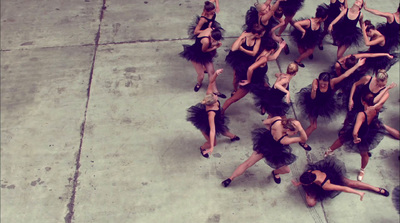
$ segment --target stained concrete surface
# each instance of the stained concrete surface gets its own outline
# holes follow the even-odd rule
[[[203,136],[185,119],[187,108],[201,100],[205,93],[205,86],[197,93],[193,92],[196,75],[191,63],[177,56],[184,44],[192,44],[187,38],[187,27],[195,15],[201,13],[203,1],[194,0],[176,1],[130,1],[126,0],[108,1],[78,0],[70,1],[11,1],[1,0],[1,222],[225,222],[399,222],[399,214],[393,207],[391,199],[367,191],[362,203],[354,194],[342,194],[310,208],[305,207],[303,190],[291,185],[290,180],[299,176],[307,162],[305,151],[297,145],[292,145],[299,160],[291,165],[292,173],[282,176],[282,184],[276,185],[270,175],[271,169],[262,160],[226,188],[221,187],[220,182],[230,176],[234,169],[252,153],[251,130],[262,126],[261,121],[266,117],[259,114],[250,95],[231,106],[227,113],[231,121],[229,128],[242,139],[232,144],[227,138],[218,138],[218,143],[210,159],[201,158],[198,148],[203,142]],[[236,37],[240,35],[245,13],[253,1],[230,1],[220,0],[221,11],[216,17],[225,29],[225,39],[214,64],[216,68],[225,68],[218,80],[219,90],[228,95],[231,89],[232,69],[223,61]],[[386,136],[375,150],[367,168],[364,182],[391,190],[399,184],[399,141]],[[306,68],[301,68],[291,84],[291,95],[309,84],[323,70],[335,62],[336,50],[327,36],[323,52],[316,49],[313,60],[304,60]],[[314,161],[322,159],[324,151],[335,139],[344,117],[340,116],[328,125],[320,125],[308,141],[314,149],[307,155]],[[387,109],[380,116],[384,121],[399,130],[399,88],[395,88],[385,105]],[[274,81],[273,75],[298,56],[295,45],[286,37],[292,54],[280,56],[277,62],[268,62],[270,82]],[[349,177],[355,180],[360,163],[360,155],[348,153],[340,149],[335,155],[346,163]],[[396,11],[398,2],[391,1],[368,1],[368,6],[386,12]],[[294,18],[313,16],[317,4],[324,2],[306,0],[305,5]],[[389,82],[399,83],[399,63],[389,70]],[[305,128],[308,123],[295,107],[289,113],[290,118],[296,113]],[[364,11],[364,16],[374,22],[385,22],[381,18]],[[346,54],[367,48],[350,49]]]

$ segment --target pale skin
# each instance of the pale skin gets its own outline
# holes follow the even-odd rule
[[[311,24],[311,29],[314,30],[318,30],[323,22],[325,21],[327,17],[323,18],[313,18],[300,21],[294,23],[294,27],[299,30],[302,34],[302,38],[304,37],[306,33],[306,28],[307,30],[310,26]],[[298,50],[300,55],[295,61],[299,63],[301,63],[301,61],[309,56],[314,53],[315,46],[312,48],[306,49],[300,46],[298,46]],[[311,23],[310,25],[310,21],[311,19]]]
[[[343,80],[351,75],[354,71],[360,67],[365,63],[365,59],[361,59],[356,65],[347,71],[342,75],[338,77],[332,78],[329,82],[316,79],[313,80],[312,84],[311,99],[315,100],[317,90],[319,84],[319,88],[322,93],[328,92],[329,84],[331,89],[335,89],[335,86]],[[310,124],[305,131],[308,138],[317,128],[317,118],[309,116]],[[305,144],[304,144],[306,148],[309,145]]]
[[[239,50],[245,53],[250,56],[254,57],[257,53],[259,50],[261,41],[260,40],[261,35],[257,34],[244,32],[239,37],[233,44],[231,48],[231,51],[235,51]],[[233,81],[234,91],[237,91],[238,86],[238,82],[236,79],[236,71],[234,71],[234,77]],[[244,42],[248,46],[254,46],[252,51],[250,51],[241,46]]]
[[[364,9],[369,12],[375,15],[380,16],[386,18],[387,22],[390,24],[395,21],[397,21],[398,24],[399,22],[399,13],[398,11],[394,13],[383,12],[373,9],[367,7],[367,4],[365,0],[364,2]]]
[[[295,132],[284,128],[280,121],[278,121],[272,126],[271,133],[274,139],[277,141],[284,135],[287,134],[289,135],[285,137],[281,140],[282,145],[287,145],[300,142],[304,142],[308,139],[300,123],[296,120],[292,122],[295,128]],[[232,181],[237,177],[241,175],[249,168],[263,158],[263,155],[258,153],[254,151],[249,158],[237,167],[233,173],[229,178]],[[280,178],[279,174],[283,174],[290,173],[290,169],[289,166],[284,166],[274,170],[275,177]],[[283,118],[276,116],[265,120],[263,122],[267,129],[271,129],[271,125],[274,121]],[[300,136],[293,136],[299,132]]]
[[[327,181],[322,187],[322,189],[329,191],[338,191],[355,194],[359,196],[360,196],[360,201],[362,201],[365,194],[364,192],[361,192],[353,189],[353,188],[372,191],[377,193],[384,193],[384,191],[382,192],[380,188],[371,185],[358,181],[351,180],[347,178],[343,178],[344,182],[346,186],[344,186],[333,184],[328,179]],[[320,187],[326,177],[326,173],[322,172],[319,170],[313,170],[312,173],[316,175],[316,179],[312,183],[319,185]],[[316,197],[311,195],[311,194],[306,193],[306,202],[308,206],[312,207],[316,205],[317,201]],[[292,180],[292,184],[297,187],[304,184],[295,180]]]
[[[210,28],[205,29],[207,30],[202,31],[199,35],[199,37],[208,36],[211,38],[205,38],[201,39],[202,47],[202,51],[205,52],[210,52],[217,49],[218,48],[222,45],[221,41],[214,40],[211,36],[211,33],[212,29]],[[214,66],[212,62],[208,63],[204,65],[196,62],[195,61],[191,61],[197,73],[197,84],[201,86],[204,78],[204,68],[207,70],[208,74],[208,78],[211,79],[211,74],[214,74],[215,72]],[[209,85],[211,85],[214,93],[217,93],[218,91],[217,87],[215,82],[212,83],[209,81]],[[209,47],[210,43],[211,40],[211,47]]]
[[[259,25],[267,25],[269,21],[269,19],[273,16],[275,11],[278,9],[280,1],[286,1],[284,0],[277,0],[275,4],[271,7],[270,5],[271,1],[269,0],[262,5],[259,11],[259,21],[261,24]],[[268,33],[267,35],[269,35]]]
[[[275,60],[279,55],[286,42],[283,41],[283,42],[279,44],[279,48],[275,53],[274,50],[265,50],[260,54],[256,60],[256,62],[251,65],[248,69],[247,76],[248,80],[244,80],[239,83],[240,87],[250,83],[252,75],[255,69],[266,66],[267,62],[271,60]],[[245,96],[246,96],[249,91],[249,89],[245,88],[238,88],[238,89],[235,94],[225,101],[222,108],[222,114],[224,114],[226,110],[230,107],[230,105],[236,102]]]
[[[219,0],[209,0],[210,2],[215,4],[216,12],[217,13],[221,12],[220,11],[219,2]]]
[[[205,30],[201,30],[201,26],[202,28],[203,24],[207,22],[207,20],[205,18],[201,17],[194,31],[194,35],[198,35],[199,34],[203,31]],[[208,12],[204,10],[202,14],[202,16],[204,16],[208,18],[209,19],[210,19],[215,15],[216,11],[215,9],[213,10],[209,12]],[[212,24],[210,21],[208,28],[211,28]]]
[[[364,24],[363,19],[363,14],[362,12],[360,13],[362,7],[363,1],[364,0],[356,0],[352,7],[348,10],[348,18],[351,20],[355,20],[360,12],[359,23],[361,28],[363,28]],[[340,14],[332,21],[328,28],[328,31],[331,33],[333,29],[333,27],[342,17],[347,15],[346,14],[347,10],[342,10]],[[338,59],[342,57],[345,52],[348,48],[350,46],[340,44],[338,47],[337,53],[337,57]]]
[[[210,132],[208,133],[202,131],[203,136],[205,137],[206,141],[200,148],[204,151],[202,152],[205,156],[205,154],[211,154],[213,151],[214,147],[217,143],[216,139],[215,122],[215,117],[216,113],[214,112],[208,112],[208,119],[210,128]],[[213,95],[215,102],[211,105],[206,105],[206,111],[213,110],[218,110],[219,108],[218,97],[217,95],[213,93],[213,90],[211,86],[215,82],[217,77],[223,72],[223,69],[219,69],[211,76],[210,81],[210,83],[206,92],[206,94],[213,94]],[[234,139],[235,135],[228,131],[224,133],[222,134],[230,139]]]
[[[387,53],[360,53],[358,54],[351,54],[341,58],[335,63],[335,69],[337,76],[338,76],[342,75],[341,71],[341,67],[340,63],[346,69],[348,69],[345,64],[346,59],[353,55],[354,55],[356,59],[366,58],[381,57],[386,57],[390,59],[393,59],[393,56]]]
[[[382,47],[385,45],[385,38],[380,32],[375,29],[371,29],[367,32],[366,33],[366,28],[365,24],[362,28],[363,35],[366,47],[367,46],[369,46],[378,45]]]

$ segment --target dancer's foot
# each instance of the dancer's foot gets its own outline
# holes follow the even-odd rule
[[[311,151],[312,149],[308,144],[299,142],[299,144],[303,149],[307,151]]]
[[[222,186],[227,187],[229,186],[232,180],[229,178],[225,180],[221,183]]]
[[[357,177],[358,182],[359,181],[362,181],[365,173],[365,170],[362,168],[361,168]]]
[[[275,183],[280,184],[281,182],[281,178],[280,177],[275,177],[278,175],[279,176],[279,174],[275,174],[274,169],[272,172],[273,178],[275,182]]]
[[[305,66],[303,63],[299,62],[298,62],[295,60],[294,62],[299,66],[304,68]]]
[[[231,137],[231,142],[238,141],[241,139],[239,137],[235,135],[232,139]]]
[[[226,98],[226,95],[223,94],[219,92],[214,92],[214,94],[221,98]]]
[[[202,84],[197,83],[194,88],[194,91],[197,92],[198,92],[202,85]]]
[[[383,188],[379,188],[379,192],[378,193],[383,196],[388,197],[390,194],[387,190]]]

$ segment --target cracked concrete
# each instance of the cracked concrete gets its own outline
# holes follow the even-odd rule
[[[270,176],[271,169],[262,162],[257,163],[227,188],[218,185],[242,162],[252,153],[250,131],[261,126],[262,119],[255,107],[251,96],[245,97],[226,111],[231,120],[230,129],[241,137],[241,141],[233,143],[221,138],[210,159],[206,160],[198,154],[198,147],[204,142],[201,134],[185,120],[187,108],[201,100],[205,93],[204,86],[197,94],[192,91],[195,81],[195,72],[190,63],[178,56],[183,44],[192,44],[192,40],[187,39],[187,27],[195,15],[201,12],[203,1],[193,0],[136,1],[120,0],[84,0],[40,2],[23,0],[9,1],[3,0],[1,11],[1,222],[228,222],[380,222],[399,222],[399,216],[389,199],[369,192],[361,203],[355,195],[343,193],[333,199],[328,199],[312,208],[305,207],[303,190],[292,186],[289,180],[299,176],[307,162],[321,159],[323,152],[334,140],[344,118],[343,114],[328,125],[320,125],[308,141],[314,150],[307,154],[298,146],[292,146],[299,159],[291,166],[292,174],[282,175],[282,184],[276,185]],[[236,37],[240,35],[245,13],[253,1],[220,1],[221,11],[216,17],[226,31],[225,39],[214,64],[216,68],[225,68],[224,72],[218,81],[219,88],[226,94],[230,93],[232,69],[226,65],[224,59]],[[374,151],[366,173],[365,182],[391,190],[399,184],[399,141],[386,137]],[[293,94],[309,84],[318,73],[333,64],[337,49],[330,44],[331,38],[326,38],[324,51],[316,50],[314,60],[305,60],[306,68],[300,68],[299,74],[292,81],[290,90]],[[399,130],[399,88],[391,90],[391,96],[385,104],[387,108],[381,116],[382,120]],[[277,61],[268,63],[270,82],[274,73],[284,69],[297,55],[295,44],[286,38],[292,53],[288,55],[282,54]],[[349,177],[355,179],[360,160],[359,156],[339,149],[335,155],[346,163]],[[368,2],[369,7],[392,13],[397,7],[397,1],[392,0],[383,2]],[[304,8],[297,13],[295,18],[306,17],[314,14],[315,6],[323,1],[306,1]],[[389,71],[389,81],[399,83],[399,63]],[[376,23],[385,21],[364,11],[364,17]],[[304,127],[307,123],[294,106],[288,116],[297,114]],[[351,49],[346,53],[353,53],[364,49]]]

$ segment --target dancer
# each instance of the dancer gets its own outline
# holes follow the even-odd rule
[[[362,103],[364,107],[364,110],[358,113],[355,120],[352,123],[346,124],[345,123],[342,129],[339,133],[339,137],[330,147],[325,153],[325,156],[332,155],[335,150],[344,144],[346,145],[346,149],[350,151],[359,153],[361,156],[361,167],[357,179],[358,181],[362,181],[364,176],[365,170],[369,160],[369,156],[368,152],[376,147],[383,138],[383,134],[381,134],[384,130],[382,123],[378,120],[377,115],[380,108],[374,106],[374,94],[368,93],[362,97]]]
[[[287,68],[287,73],[274,74],[277,78],[272,88],[264,88],[258,89],[254,92],[255,96],[256,106],[260,107],[262,116],[266,113],[268,114],[268,118],[276,116],[285,116],[289,109],[291,101],[290,99],[289,84],[292,78],[297,74],[298,70],[298,65],[294,63],[290,63]]]
[[[396,50],[398,48],[399,44],[399,26],[400,3],[396,13],[381,12],[375,9],[368,8],[366,5],[366,2],[364,2],[364,9],[368,12],[372,13],[372,14],[386,18],[387,22],[383,25],[382,23],[377,26],[377,30],[382,34],[384,35],[386,39],[386,43],[387,47],[391,52]]]
[[[360,53],[356,54],[352,54],[345,56],[341,58],[336,61],[334,66],[334,70],[337,76],[339,76],[346,72],[347,70],[355,65],[359,59],[365,58],[378,57],[386,57],[390,59],[393,59],[393,56],[388,53]],[[359,79],[358,77],[357,81]]]
[[[302,89],[297,93],[298,97],[297,104],[301,109],[303,114],[307,114],[310,124],[305,131],[308,138],[317,128],[317,118],[322,116],[325,120],[325,123],[331,120],[334,114],[336,114],[340,107],[338,101],[334,96],[334,90],[336,85],[349,76],[357,69],[365,63],[365,59],[360,59],[357,64],[347,71],[342,75],[338,77],[331,78],[330,73],[326,72],[320,73],[318,79],[314,79],[311,86]],[[310,146],[304,143],[299,143],[303,148],[307,150],[311,150]]]
[[[273,169],[272,173],[275,183],[280,184],[281,181],[280,174],[285,174],[290,172],[289,165],[296,160],[296,156],[291,153],[292,148],[288,145],[299,142],[304,142],[308,139],[299,121],[292,119],[287,119],[277,116],[263,121],[267,128],[259,128],[252,131],[253,147],[254,152],[252,154],[248,159],[238,166],[231,176],[222,182],[222,186],[226,187],[237,177],[241,175],[249,168],[263,158],[265,158],[266,163]],[[299,132],[300,136],[292,137]]]
[[[187,45],[183,45],[184,51],[180,53],[180,56],[186,59],[191,61],[197,73],[197,83],[194,88],[194,91],[197,92],[201,88],[204,77],[204,69],[206,69],[208,73],[209,81],[210,77],[215,71],[213,63],[213,58],[216,54],[216,49],[220,47],[222,44],[220,40],[222,39],[221,31],[218,29],[207,28],[207,29],[200,33],[195,42],[192,46]],[[226,96],[218,91],[215,81],[212,85],[213,92],[222,98],[226,98]]]
[[[201,16],[196,16],[196,17],[193,22],[189,26],[188,30],[188,34],[190,39],[194,39],[203,31],[208,28],[216,28],[220,30],[224,30],[221,27],[220,23],[219,23],[215,20],[216,18],[216,8],[214,4],[210,1],[205,1],[204,4],[203,12],[202,12]]]
[[[220,0],[210,0],[210,2],[214,4],[216,9],[216,13],[219,13],[220,12],[219,1]]]
[[[362,182],[351,180],[345,177],[346,171],[344,163],[332,157],[317,162],[317,163],[308,165],[306,170],[300,177],[300,183],[293,179],[292,182],[295,187],[302,185],[306,193],[306,204],[310,207],[314,207],[319,199],[321,201],[329,197],[333,198],[341,192],[352,193],[360,196],[360,200],[362,201],[365,193],[354,189],[368,190],[379,194],[388,198],[389,193],[386,189],[373,186]]]
[[[316,13],[314,18],[298,21],[293,25],[296,29],[291,32],[292,39],[297,43],[298,49],[300,56],[294,61],[297,65],[301,67],[306,67],[301,61],[307,57],[313,60],[313,54],[315,47],[320,39],[321,31],[321,25],[326,19],[328,15],[326,10],[323,6],[318,6]]]
[[[330,23],[339,15],[342,10],[346,10],[348,7],[347,0],[339,1],[341,0],[330,0],[330,4],[328,7],[325,3],[324,5],[326,5],[328,10],[328,16],[326,20],[324,22],[324,29],[322,33],[319,41],[318,48],[321,50],[323,50],[323,41],[325,37],[328,33],[328,28]]]
[[[284,31],[289,23],[292,25],[293,25],[293,18],[298,10],[300,10],[303,6],[304,0],[288,0],[281,2],[280,5],[283,11],[283,13],[285,16],[285,21],[284,25],[280,28],[278,32],[278,36],[282,36],[281,35]]]
[[[264,31],[264,28],[258,24],[254,24],[250,32],[244,31],[237,39],[233,44],[229,53],[226,57],[225,61],[233,68],[234,72],[233,85],[234,89],[231,96],[236,92],[238,88],[238,84],[240,77],[243,77],[247,72],[248,67],[255,62],[256,57],[255,57],[259,50],[261,41],[260,38]]]
[[[255,62],[248,68],[246,76],[237,76],[237,78],[240,82],[239,83],[240,86],[235,94],[225,101],[222,108],[222,114],[224,114],[231,104],[236,102],[245,96],[249,91],[259,87],[266,88],[263,86],[269,86],[268,81],[264,81],[267,77],[266,74],[268,70],[268,66],[267,62],[276,59],[279,55],[283,48],[286,44],[285,40],[279,44],[279,47],[276,51],[277,43],[271,39],[270,41],[262,41],[261,43],[263,50],[257,58]]]
[[[230,138],[232,142],[235,141],[240,140],[240,138],[229,131],[227,124],[229,121],[227,117],[222,117],[220,113],[220,103],[217,95],[213,93],[212,86],[218,76],[222,73],[223,69],[219,69],[211,76],[210,83],[207,90],[206,95],[202,101],[202,102],[190,107],[188,110],[187,121],[190,121],[195,127],[201,131],[206,140],[206,141],[200,148],[200,152],[203,157],[209,158],[209,154],[213,152],[214,147],[217,144],[216,137],[221,134],[225,136]]]
[[[342,11],[331,23],[328,28],[328,30],[332,35],[333,39],[335,40],[338,45],[337,55],[337,59],[341,58],[345,52],[350,46],[354,45],[359,46],[359,43],[362,38],[362,32],[360,28],[356,27],[358,21],[361,27],[364,25],[363,20],[363,15],[361,9],[363,6],[363,0],[356,0],[352,7]]]

